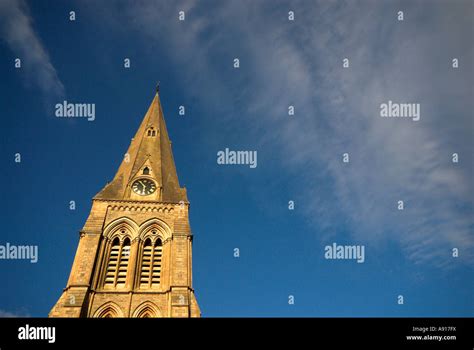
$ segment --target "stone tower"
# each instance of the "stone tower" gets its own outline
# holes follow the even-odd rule
[[[49,313],[49,317],[200,317],[200,312],[192,286],[192,238],[188,216],[189,204],[185,188],[180,188],[159,96],[157,92],[113,180],[104,187],[93,199],[90,214],[80,234],[78,247],[67,285],[58,301]]]

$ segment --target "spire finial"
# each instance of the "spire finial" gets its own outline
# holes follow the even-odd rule
[[[156,85],[156,92],[159,93],[160,86],[160,82],[158,81]]]

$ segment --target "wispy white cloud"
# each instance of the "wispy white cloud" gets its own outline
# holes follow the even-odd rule
[[[34,29],[27,5],[23,0],[2,0],[0,3],[0,31],[2,39],[6,42],[14,54],[14,58],[20,58],[22,63],[22,68],[27,72],[26,76],[26,83],[36,85],[47,98],[64,95],[64,87],[51,61],[48,53]]]
[[[298,118],[303,120],[297,128],[283,128],[273,136],[284,146],[284,159],[301,169],[303,164],[309,184],[328,175],[334,181],[332,197],[317,194],[318,188],[301,196],[308,216],[317,224],[328,219],[327,228],[342,214],[350,220],[352,236],[356,239],[375,243],[380,240],[398,241],[411,260],[445,266],[451,258],[451,248],[456,247],[463,251],[463,260],[472,264],[474,247],[472,212],[473,208],[472,167],[473,126],[470,118],[472,109],[472,50],[468,33],[473,21],[462,14],[467,8],[445,7],[433,9],[432,18],[422,18],[423,9],[413,6],[407,12],[414,23],[397,23],[395,15],[386,16],[387,6],[361,7],[355,4],[321,6],[318,10],[299,7],[298,36],[293,32],[255,41],[255,52],[263,52],[266,41],[283,48],[291,42],[295,48],[270,70],[284,72],[278,76],[268,75],[262,78],[271,86],[295,87],[290,93],[300,97]],[[390,99],[402,102],[421,102],[424,118],[419,124],[398,120],[385,120],[378,117],[379,104]],[[451,58],[461,54],[465,63],[464,76],[451,69]],[[257,97],[267,96],[266,106],[272,106],[271,101],[282,92],[270,88]],[[455,165],[450,162],[453,151],[464,155],[463,165]],[[351,154],[350,166],[342,166],[341,155],[344,151]],[[396,212],[396,202],[403,199],[407,206],[404,212]],[[351,58],[351,69],[342,69],[343,57]],[[263,55],[261,66],[276,64]],[[443,60],[438,60],[440,47],[447,52]],[[267,114],[270,122],[279,111],[275,110]],[[452,17],[458,18],[457,27],[449,23]],[[439,27],[451,29],[447,31],[435,30]],[[314,109],[314,100],[322,114]],[[299,77],[311,77],[309,82]],[[453,42],[463,43],[457,47]]]
[[[0,318],[14,318],[25,317],[29,317],[29,315],[23,312],[11,312],[3,310],[0,310]]]

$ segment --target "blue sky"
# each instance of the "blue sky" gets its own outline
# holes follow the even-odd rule
[[[194,285],[203,316],[474,316],[473,157],[473,48],[474,8],[470,1],[363,1],[357,2],[213,1],[141,2],[137,5],[123,1],[26,2],[9,0],[0,3],[0,88],[2,180],[0,211],[4,220],[0,243],[39,245],[39,262],[0,260],[0,315],[46,316],[65,286],[78,242],[78,233],[87,218],[93,196],[112,178],[153,97],[155,83],[160,80],[160,94],[181,185],[186,186],[191,204],[191,226],[195,236],[193,250]],[[389,100],[422,105],[420,121],[380,118],[379,105]],[[64,101],[96,104],[96,120],[55,118],[53,105]],[[216,153],[225,149],[258,151],[258,167],[217,165]],[[365,262],[324,259],[324,247],[333,243],[365,246]],[[186,12],[186,21],[177,21],[180,9]],[[178,106],[186,106],[186,116],[178,116]],[[350,163],[342,163],[342,153],[350,153]],[[405,210],[397,211],[397,200],[404,200]],[[13,67],[16,58],[22,58],[22,69]],[[124,58],[131,59],[131,69],[124,69]],[[233,58],[240,58],[240,68],[233,69]],[[76,211],[68,210],[70,200],[76,201]],[[69,21],[69,11],[76,11],[76,21]],[[397,11],[404,11],[404,21],[397,21]],[[452,58],[459,58],[459,68],[452,68]],[[21,153],[21,163],[14,163],[14,153]],[[452,153],[459,153],[459,163],[452,163]],[[289,105],[295,106],[295,116],[288,116]],[[341,67],[344,57],[350,60],[349,68]],[[295,21],[288,21],[288,11],[295,12]],[[459,248],[459,258],[452,257],[452,248]],[[295,210],[288,210],[288,201],[295,201]],[[234,258],[234,248],[240,248],[240,258]],[[397,304],[398,295],[404,296],[404,305]],[[288,303],[289,294],[294,296],[294,306]]]

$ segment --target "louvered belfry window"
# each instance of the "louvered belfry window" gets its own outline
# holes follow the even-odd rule
[[[145,242],[143,248],[143,252],[141,269],[140,280],[140,288],[146,288],[157,287],[160,283],[161,276],[162,258],[162,243],[160,239],[156,239],[154,245],[149,237]]]
[[[126,282],[128,265],[130,256],[130,241],[127,237],[121,245],[119,238],[115,238],[112,244],[109,257],[104,284],[107,287],[114,287],[123,288]]]

